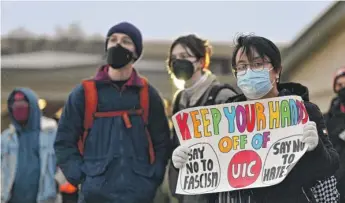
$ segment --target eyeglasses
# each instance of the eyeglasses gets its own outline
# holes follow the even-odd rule
[[[265,61],[263,62],[257,62],[250,64],[239,64],[235,66],[235,68],[234,72],[236,76],[241,76],[245,75],[249,67],[253,72],[260,72],[264,70],[266,68],[265,65],[269,64],[272,62]]]

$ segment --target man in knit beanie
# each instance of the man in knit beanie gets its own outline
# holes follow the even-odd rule
[[[333,89],[337,96],[332,100],[330,110],[326,113],[325,118],[327,126],[332,143],[334,147],[337,151],[340,157],[340,166],[335,175],[338,182],[337,186],[341,196],[341,202],[345,202],[345,161],[344,163],[345,157],[345,67],[344,67],[337,70],[335,76],[334,75]]]
[[[105,45],[106,56],[106,60],[108,65],[107,71],[108,75],[112,81],[121,81],[116,84],[121,86],[130,76],[132,73],[133,67],[133,63],[141,57],[143,49],[143,44],[142,37],[141,33],[139,29],[133,25],[127,22],[123,22],[118,24],[111,27],[107,33]],[[100,75],[99,76],[104,77]]]
[[[165,168],[171,151],[170,149],[169,128],[162,100],[157,90],[136,72],[133,64],[142,56],[143,46],[141,31],[133,25],[127,22],[122,22],[111,27],[107,33],[105,42],[106,60],[106,65],[101,66],[93,79],[84,81],[73,90],[68,99],[60,119],[55,145],[58,164],[68,182],[75,186],[80,186],[79,203],[91,202],[104,203],[151,203],[159,186],[164,178]]]

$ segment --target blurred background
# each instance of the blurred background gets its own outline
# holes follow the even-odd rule
[[[16,87],[22,86],[34,89],[41,99],[40,104],[45,116],[58,118],[65,101],[72,88],[83,79],[92,76],[103,62],[104,50],[104,39],[108,28],[121,21],[129,21],[141,29],[144,39],[144,56],[136,65],[137,70],[149,79],[152,84],[160,91],[168,107],[176,88],[167,72],[165,63],[171,42],[180,35],[195,33],[201,37],[208,39],[213,47],[214,53],[210,68],[223,82],[235,85],[230,66],[234,38],[241,33],[252,33],[263,36],[274,41],[281,50],[283,59],[283,81],[300,82],[309,87],[311,100],[320,106],[322,111],[326,111],[333,95],[332,83],[335,70],[345,64],[345,2],[336,1],[276,2],[206,2],[200,1],[176,2],[115,2],[74,2],[61,1],[57,2],[1,1],[1,126],[2,130],[9,125],[6,101],[9,93]]]

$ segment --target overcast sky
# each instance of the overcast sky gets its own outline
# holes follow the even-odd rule
[[[64,27],[73,22],[79,23],[87,34],[91,35],[95,33],[99,33],[105,35],[109,27],[121,21],[128,21],[133,23],[140,28],[145,40],[169,40],[182,34],[191,33],[195,33],[212,41],[232,41],[236,33],[249,32],[264,36],[271,39],[276,42],[289,42],[295,38],[298,34],[324,12],[333,2],[329,1],[307,1],[303,2],[292,1],[288,2],[278,1],[274,2],[270,1],[262,2],[257,1],[247,2],[224,1],[220,2],[173,1],[119,2],[114,1],[110,2],[64,1],[54,2],[2,1],[1,20],[2,35],[10,30],[18,27],[23,26],[29,30],[38,34],[46,34],[53,35],[56,25]]]

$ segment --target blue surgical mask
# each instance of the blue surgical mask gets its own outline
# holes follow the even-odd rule
[[[237,84],[247,98],[250,99],[254,100],[255,99],[259,99],[263,97],[269,93],[273,87],[271,80],[270,82],[270,77],[269,70],[265,69],[259,72],[255,72],[248,68],[246,74],[241,76],[238,76],[237,80]]]

